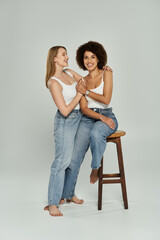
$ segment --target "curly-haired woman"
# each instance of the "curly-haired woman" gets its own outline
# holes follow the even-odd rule
[[[78,48],[77,53],[76,59],[79,66],[81,68],[84,70],[88,70],[88,74],[84,78],[86,81],[86,87],[81,80],[77,86],[77,91],[83,95],[80,101],[80,107],[83,114],[76,136],[72,159],[71,163],[67,169],[66,174],[66,180],[64,185],[63,196],[66,198],[70,198],[75,195],[75,187],[80,166],[90,145],[92,156],[92,161],[91,166],[92,170],[90,176],[90,183],[94,184],[98,179],[98,170],[101,165],[101,160],[106,147],[106,138],[117,130],[118,126],[117,120],[113,112],[110,104],[112,95],[113,83],[113,77],[111,71],[103,71],[103,67],[107,61],[107,56],[106,52],[104,48],[101,44],[96,42],[91,41],[82,45]]]

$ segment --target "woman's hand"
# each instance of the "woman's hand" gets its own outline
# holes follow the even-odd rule
[[[115,125],[114,121],[110,118],[103,116],[99,119],[106,124],[112,129],[114,129],[116,125]]]
[[[87,89],[85,85],[85,81],[84,83],[82,79],[80,80],[79,81],[76,86],[76,90],[82,94],[85,94],[87,90]]]
[[[113,72],[113,71],[110,67],[106,65],[106,66],[103,67],[103,70],[107,70]]]

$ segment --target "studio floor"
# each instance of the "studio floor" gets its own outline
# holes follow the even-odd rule
[[[65,203],[60,206],[60,210],[64,213],[64,217],[51,217],[48,213],[48,211],[43,211],[43,208],[46,204],[46,202],[40,203],[25,201],[24,199],[24,205],[20,200],[17,194],[17,202],[13,191],[13,198],[7,199],[5,203],[1,204],[0,209],[0,223],[1,229],[0,238],[3,240],[32,240],[71,239],[83,240],[94,239],[109,239],[114,240],[118,239],[129,240],[159,240],[160,238],[159,220],[160,212],[160,207],[159,202],[149,200],[147,201],[135,201],[129,200],[129,210],[124,210],[120,192],[116,187],[112,193],[112,189],[108,187],[104,189],[103,200],[103,207],[101,211],[97,211],[97,199],[85,201],[84,205],[77,205],[73,203]],[[110,200],[107,196],[108,192],[114,198]],[[25,189],[22,198],[25,199]],[[95,193],[95,199],[97,194]]]

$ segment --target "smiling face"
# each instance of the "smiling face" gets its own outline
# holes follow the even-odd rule
[[[91,71],[96,70],[94,69],[99,67],[97,66],[99,61],[96,55],[93,53],[89,51],[85,51],[83,59],[84,65],[88,71]]]
[[[59,48],[58,51],[57,55],[54,59],[55,63],[60,66],[63,67],[67,67],[68,66],[68,62],[69,58],[67,54],[67,51],[63,48]]]

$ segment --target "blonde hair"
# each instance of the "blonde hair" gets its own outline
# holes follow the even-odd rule
[[[47,57],[46,70],[45,83],[47,88],[48,88],[48,84],[47,86],[48,81],[54,74],[56,69],[54,59],[57,55],[59,47],[60,48],[64,48],[66,51],[66,48],[62,46],[55,46],[49,49]]]

